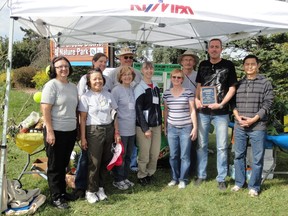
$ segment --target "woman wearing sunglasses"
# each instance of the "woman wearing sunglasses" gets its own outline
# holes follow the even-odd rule
[[[163,95],[164,105],[164,131],[167,136],[169,146],[170,150],[170,156],[169,160],[172,171],[172,180],[168,184],[168,186],[174,186],[178,184],[178,189],[184,189],[188,181],[188,177],[190,165],[191,140],[195,140],[197,137],[197,124],[196,111],[194,105],[194,95],[191,90],[187,88],[183,88],[182,85],[184,79],[184,75],[183,71],[178,69],[174,69],[170,75],[173,86],[172,88],[166,90]]]

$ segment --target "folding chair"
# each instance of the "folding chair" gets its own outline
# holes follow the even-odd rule
[[[266,147],[266,148],[272,147],[273,151],[273,158],[274,158],[273,162],[271,166],[263,177],[261,183],[263,184],[264,182],[270,174],[287,174],[288,176],[288,171],[275,171],[277,158],[277,151],[279,151],[279,150],[283,152],[288,153],[288,134],[286,133],[282,133],[284,134],[274,135],[276,136],[268,135],[266,137],[266,142],[267,140]]]
[[[43,137],[43,133],[39,131],[40,132],[24,133],[18,133],[16,136],[16,146],[27,153],[27,160],[20,174],[17,179],[20,181],[20,180],[24,174],[37,174],[47,180],[47,177],[45,173],[38,170],[33,167],[32,166],[32,171],[26,171],[29,165],[31,160],[31,156],[35,155],[44,150],[45,149]],[[42,144],[43,148],[39,150],[37,150]]]

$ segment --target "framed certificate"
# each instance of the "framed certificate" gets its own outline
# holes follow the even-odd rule
[[[201,86],[200,97],[201,101],[203,105],[207,105],[215,103],[217,103],[217,99],[216,88],[215,86],[203,86],[202,88]]]

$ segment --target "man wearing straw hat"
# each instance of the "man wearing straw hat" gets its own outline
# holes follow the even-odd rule
[[[108,76],[111,78],[113,84],[113,88],[114,87],[120,83],[117,80],[117,75],[119,72],[121,67],[124,66],[128,66],[132,67],[133,65],[133,60],[135,56],[136,58],[136,54],[133,53],[129,47],[125,47],[121,49],[119,55],[118,53],[117,57],[120,61],[120,66],[114,69],[110,72]],[[140,71],[134,69],[136,76],[133,82],[131,83],[132,87],[134,87],[141,81],[142,77]]]

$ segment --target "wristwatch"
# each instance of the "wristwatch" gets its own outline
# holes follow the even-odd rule
[[[223,105],[221,104],[220,103],[219,109],[223,109]]]

